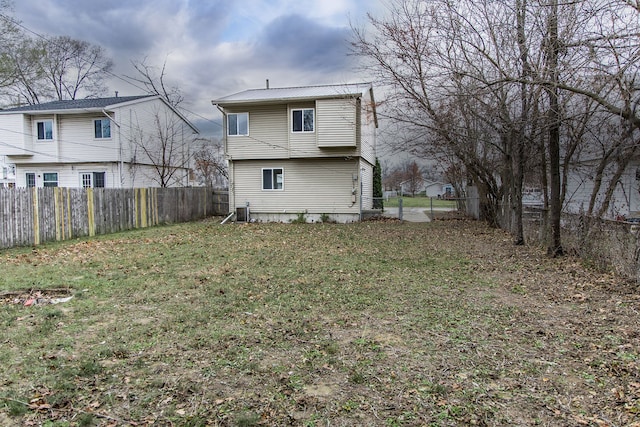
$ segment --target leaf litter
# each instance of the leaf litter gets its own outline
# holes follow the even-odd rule
[[[348,225],[251,225],[218,227],[203,223],[38,250],[36,257],[14,258],[5,254],[0,261],[9,266],[27,263],[40,269],[68,266],[70,275],[81,275],[88,267],[112,294],[92,292],[91,297],[68,301],[71,310],[49,335],[34,337],[50,341],[51,349],[38,350],[45,355],[25,360],[45,375],[14,379],[7,371],[1,375],[7,391],[0,394],[0,410],[22,425],[38,425],[47,420],[79,425],[82,420],[104,425],[532,425],[640,426],[640,302],[637,285],[590,269],[574,258],[547,258],[541,248],[512,246],[508,235],[475,222],[460,219],[429,224],[413,224],[385,221]],[[14,322],[3,338],[3,347],[16,356],[17,371],[30,372],[18,359],[24,347]],[[25,402],[26,414],[11,415],[14,402]],[[6,298],[22,299],[39,296],[30,290]],[[39,325],[38,313],[33,313],[31,331]],[[98,304],[91,315],[82,304]]]

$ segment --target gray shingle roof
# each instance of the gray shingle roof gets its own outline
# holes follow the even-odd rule
[[[133,96],[115,97],[88,99],[81,99],[56,101],[7,109],[0,111],[1,113],[8,112],[42,112],[49,111],[72,110],[99,109],[144,98],[152,97],[156,95],[141,95],[139,96]]]
[[[347,96],[361,95],[373,86],[369,83],[355,83],[353,84],[346,84],[298,87],[251,89],[237,93],[212,101],[213,105],[227,105],[258,102],[300,100],[338,97]]]

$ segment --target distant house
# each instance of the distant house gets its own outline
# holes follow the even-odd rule
[[[0,156],[0,188],[15,187],[15,165],[10,163],[6,160],[6,156]]]
[[[6,156],[7,162],[15,165],[15,181],[17,187],[109,187],[113,188],[134,187],[184,186],[190,185],[189,169],[190,143],[197,130],[192,124],[162,98],[158,96],[129,96],[92,99],[58,101],[9,109],[0,112],[0,156]],[[159,157],[164,153],[165,160],[160,164]],[[172,151],[170,156],[166,155],[168,146]]]
[[[373,194],[373,167],[375,163],[375,132],[377,121],[372,84],[346,84],[337,85],[257,89],[245,91],[211,101],[224,115],[225,151],[229,164],[230,212],[236,213],[238,220],[287,221],[301,217],[309,222],[329,218],[340,223],[360,220],[362,211],[372,208]]]
[[[452,184],[438,181],[424,181],[424,192],[427,197],[440,198],[448,198],[455,197],[454,189]]]

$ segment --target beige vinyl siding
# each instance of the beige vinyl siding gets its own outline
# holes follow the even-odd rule
[[[314,103],[294,104],[275,104],[256,107],[239,107],[225,110],[225,113],[234,113],[249,112],[249,136],[226,136],[226,153],[234,160],[266,159],[311,158],[340,157],[353,156],[359,155],[355,142],[348,146],[324,148],[319,148],[317,142],[319,121],[324,120],[317,109],[315,113],[315,131],[307,133],[292,133],[292,125],[291,110],[300,108],[317,108]],[[355,116],[355,112],[351,115]]]
[[[360,158],[360,167],[362,183],[362,206],[363,210],[372,209],[373,205],[373,166],[369,163]]]
[[[3,126],[10,128],[12,132],[3,132],[3,136],[8,135],[20,135],[19,137],[11,136],[12,145],[31,150],[26,155],[22,149],[15,149],[17,154],[6,159],[16,165],[16,186],[26,187],[25,172],[36,173],[36,184],[42,186],[42,172],[58,172],[58,185],[62,187],[81,187],[80,172],[106,172],[106,187],[159,187],[158,175],[139,145],[142,140],[149,147],[153,146],[152,140],[159,145],[157,120],[173,123],[177,133],[179,148],[173,166],[179,167],[175,181],[169,185],[180,186],[188,185],[188,168],[183,167],[190,157],[192,149],[193,129],[177,114],[163,102],[156,98],[107,111],[109,118],[100,111],[78,114],[74,112],[51,115],[1,115]],[[37,141],[36,122],[49,119],[54,121],[54,139],[50,141]],[[111,138],[94,138],[94,119],[112,119]],[[134,157],[137,164],[132,167]]]
[[[324,148],[341,147],[357,147],[356,134],[357,125],[356,116],[356,109],[357,103],[356,99],[330,99],[328,100],[318,100],[316,104],[317,116],[316,124],[318,133],[317,142],[318,147]]]
[[[25,118],[22,114],[8,114],[6,115],[2,115],[2,127],[7,130],[3,134],[3,144],[0,148],[3,155],[32,155],[33,153],[24,150],[33,150],[33,145],[31,135],[30,123]]]
[[[120,183],[119,166],[117,162],[99,163],[59,164],[21,164],[16,166],[16,186],[21,187],[26,187],[26,173],[36,173],[36,187],[43,187],[43,173],[53,172],[58,173],[58,186],[63,187],[78,188],[82,187],[81,176],[82,173],[98,172],[105,172],[105,188],[134,188],[159,187],[158,178],[158,174],[152,166],[138,165],[135,169],[135,173],[131,173],[129,165],[125,164],[125,172],[123,176],[124,182],[122,187]],[[176,172],[176,179],[181,181],[174,186],[186,186],[187,170],[180,170]]]
[[[360,107],[360,124],[361,122],[360,131],[361,133],[359,137],[360,141],[360,155],[371,164],[375,164],[376,150],[376,127],[373,113],[372,100],[368,90],[366,96],[362,101]]]
[[[233,159],[265,159],[284,158],[288,157],[289,147],[287,128],[288,116],[286,104],[226,110],[226,113],[236,113],[249,112],[249,136],[226,136],[226,152]]]
[[[94,114],[87,115],[70,115],[58,116],[59,126],[59,135],[60,155],[62,159],[68,159],[68,161],[79,162],[94,161],[97,159],[104,161],[118,161],[118,147],[116,138],[117,132],[117,127],[113,122],[111,129],[111,138],[107,139],[96,139],[94,132],[94,119],[106,119],[108,117]]]
[[[67,164],[52,164],[42,164],[16,165],[16,187],[26,187],[26,173],[35,173],[36,177],[36,187],[43,187],[43,173],[58,173],[58,187],[63,187],[78,188],[82,186],[81,181],[80,174],[84,172],[105,172],[106,188],[119,187],[118,167],[116,163],[105,163]]]
[[[61,161],[59,150],[60,139],[59,116],[49,115],[44,115],[40,116],[32,116],[29,125],[29,130],[33,143],[32,148],[34,156],[27,160],[29,163],[47,162],[57,162]],[[53,120],[53,140],[37,140],[37,122],[47,120]]]
[[[286,126],[290,142],[290,157],[295,158],[305,158],[318,156],[319,152],[317,145],[317,129],[318,113],[314,102],[306,103],[296,103],[288,105],[288,117]],[[293,110],[298,110],[301,109],[314,109],[314,132],[293,132]]]
[[[358,177],[358,161],[338,159],[280,160],[256,161],[233,161],[234,193],[234,207],[243,207],[248,202],[252,213],[296,213],[300,212],[315,213],[359,213],[359,201],[352,202],[352,189],[358,190],[358,182],[352,178]],[[262,190],[262,168],[282,168],[284,172],[284,190]]]

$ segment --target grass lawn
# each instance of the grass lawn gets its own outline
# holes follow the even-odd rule
[[[457,209],[457,202],[454,200],[448,200],[419,196],[414,197],[403,197],[403,207],[425,207],[442,208]],[[386,200],[384,200],[384,207],[398,207],[399,203],[397,197],[393,197]]]
[[[640,301],[636,286],[584,268],[573,258],[549,259],[538,248],[514,247],[506,234],[471,221],[438,221],[431,223],[366,222],[357,224],[267,224],[223,225],[210,221],[142,230],[97,238],[0,252],[0,345],[0,425],[87,426],[97,425],[226,426],[286,425],[305,426],[385,426],[640,425]]]

